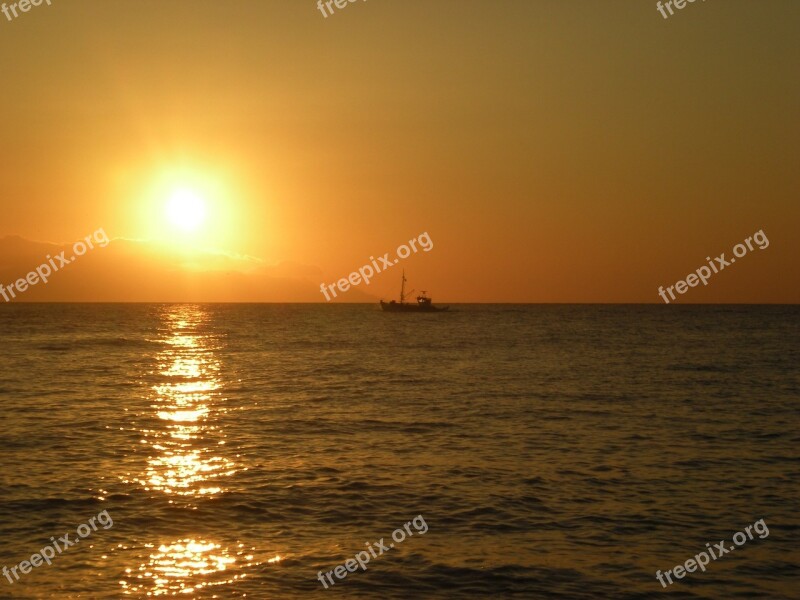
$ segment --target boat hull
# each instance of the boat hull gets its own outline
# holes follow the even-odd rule
[[[449,306],[440,308],[430,305],[424,305],[407,303],[387,302],[381,301],[380,304],[383,311],[388,312],[411,312],[420,313],[443,312],[448,310]]]

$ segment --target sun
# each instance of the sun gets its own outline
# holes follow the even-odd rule
[[[260,239],[264,231],[272,231],[268,225],[252,229],[254,233],[243,239],[243,230],[251,231],[249,222],[244,219],[243,207],[248,207],[253,200],[251,185],[246,176],[239,172],[239,167],[217,162],[191,161],[184,156],[157,164],[149,160],[119,175],[119,195],[125,197],[130,210],[132,237],[159,245],[169,252],[183,252],[212,251],[236,253],[246,238]]]
[[[193,232],[199,229],[206,219],[206,207],[204,199],[191,190],[184,188],[173,191],[166,205],[166,215],[169,221],[172,225],[185,232]]]

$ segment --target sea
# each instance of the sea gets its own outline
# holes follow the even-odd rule
[[[250,598],[524,599],[800,598],[800,384],[800,310],[797,306],[631,305],[452,305],[449,312],[430,314],[383,313],[375,304],[5,304],[0,316],[0,599]],[[687,562],[720,542],[732,549],[691,573]],[[671,570],[671,584],[656,577]]]

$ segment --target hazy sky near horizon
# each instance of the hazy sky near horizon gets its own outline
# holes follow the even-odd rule
[[[256,257],[268,265],[284,262],[317,267],[329,283],[425,231],[430,233],[435,249],[407,260],[410,279],[442,301],[554,302],[660,302],[656,287],[673,283],[761,229],[771,243],[681,299],[686,302],[799,302],[800,221],[800,4],[795,0],[712,0],[690,4],[665,21],[652,1],[476,0],[358,1],[324,19],[313,0],[230,1],[53,0],[9,22],[0,13],[0,70],[4,92],[0,98],[0,236],[17,235],[35,241],[70,242],[103,227],[110,237],[173,243]],[[207,221],[193,235],[171,231],[163,208],[175,188],[194,188],[206,203]],[[390,272],[376,278],[369,292],[395,292],[399,277]]]

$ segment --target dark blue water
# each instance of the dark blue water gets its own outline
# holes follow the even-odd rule
[[[424,315],[389,314],[367,305],[37,305],[0,305],[0,457],[0,566],[13,567],[64,534],[80,541],[29,573],[0,578],[0,598],[240,598],[350,597],[377,598],[651,598],[668,593],[681,598],[797,598],[800,496],[799,313],[798,307],[630,306],[456,306],[451,313]],[[762,518],[770,531],[663,590],[654,575],[681,563]],[[325,589],[317,577],[347,560],[417,517],[425,526],[344,579]],[[114,521],[80,539],[75,530],[103,511]]]

